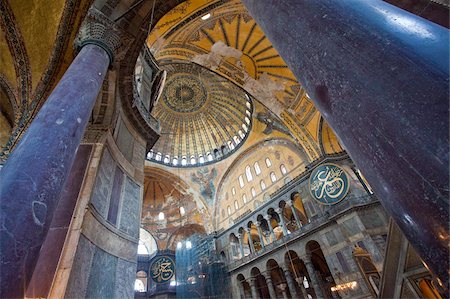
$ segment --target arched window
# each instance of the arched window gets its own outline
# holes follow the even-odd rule
[[[248,128],[246,124],[242,124],[242,127],[245,132],[249,131],[248,130]]]
[[[263,192],[266,188],[265,182],[262,180],[260,182],[261,189]]]
[[[154,154],[153,151],[154,150],[150,150],[147,155],[147,158],[150,159],[152,158]]]
[[[193,165],[197,164],[196,163],[196,160],[194,156],[191,156],[190,164]]]
[[[243,138],[244,140],[245,135],[240,129],[238,132],[238,133],[242,140]]]
[[[276,176],[274,172],[272,172],[271,171],[270,176],[272,182],[276,182],[277,179]]]
[[[246,204],[247,202],[247,198],[245,194],[243,194],[242,199],[243,199],[243,203]]]
[[[145,243],[141,240],[139,240],[138,247],[138,254],[143,255],[147,255],[149,254],[149,250],[148,249],[145,245]]]
[[[251,112],[248,110],[246,110],[246,114],[250,117],[251,116]]]
[[[243,188],[244,186],[244,182],[242,174],[241,176],[240,174],[239,179],[238,177],[240,187]]]
[[[261,170],[258,162],[255,162],[254,165],[254,167],[256,175],[260,175],[261,174]]]
[[[156,156],[155,157],[156,162],[157,161],[161,161],[162,156],[160,152],[157,152]]]
[[[136,279],[135,282],[134,290],[137,292],[145,292],[145,288],[144,284],[140,279]]]
[[[240,141],[239,137],[235,136],[234,135],[233,139],[236,145],[240,143]]]
[[[177,165],[178,163],[178,157],[174,157],[172,161],[172,163],[173,165]]]
[[[158,216],[158,219],[161,221],[165,219],[165,216],[163,212],[160,212]]]
[[[166,155],[163,162],[166,164],[169,163],[170,159],[169,155]]]
[[[207,161],[212,161],[213,159],[213,157],[211,153],[209,151],[206,155],[207,157]]]
[[[184,166],[186,166],[187,162],[187,160],[185,156],[183,156],[181,161],[181,165]]]
[[[229,148],[231,149],[229,150],[233,150],[235,148],[234,144],[230,141],[227,142]]]
[[[232,189],[232,195],[236,195],[236,190],[234,186]]]
[[[228,205],[227,210],[228,216],[232,215],[231,214],[231,207],[229,206]]]
[[[245,117],[245,122],[248,124],[250,124],[250,119],[247,117]]]
[[[251,190],[252,197],[255,197],[256,195],[256,191],[254,187],[252,187]]]
[[[283,175],[287,174],[287,170],[284,164],[281,164],[280,167],[281,172]]]
[[[205,162],[204,158],[201,154],[199,157],[199,163],[202,164]]]
[[[270,159],[267,157],[265,160],[266,165],[268,168],[271,167],[272,164]]]
[[[250,166],[247,165],[245,170],[246,174],[247,181],[250,182],[253,180],[253,176],[252,175]]]
[[[180,211],[180,215],[183,216],[185,215],[185,211],[184,207],[180,207],[179,209]]]
[[[235,210],[238,210],[239,209],[239,205],[237,200],[235,200],[234,203]]]

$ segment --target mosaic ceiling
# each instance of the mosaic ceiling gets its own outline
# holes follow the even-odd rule
[[[193,63],[173,63],[160,66],[167,71],[166,83],[159,101],[153,109],[152,114],[161,124],[161,136],[147,156],[149,160],[169,166],[182,167],[205,165],[224,158],[232,154],[245,140],[251,127],[252,104],[247,94],[227,79],[220,76],[203,67]]]

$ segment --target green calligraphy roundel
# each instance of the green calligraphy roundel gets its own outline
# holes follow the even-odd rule
[[[349,181],[347,176],[344,170],[338,166],[334,164],[329,163],[325,163],[315,168],[311,174],[309,182],[309,186],[310,192],[313,198],[317,201],[322,204],[328,205],[332,205],[337,203],[341,201],[347,194],[349,189]]]
[[[174,276],[175,272],[175,265],[174,261],[171,257],[165,256],[160,256],[155,259],[151,265],[150,270],[150,275],[153,281],[157,283],[164,283],[169,282],[170,279]]]

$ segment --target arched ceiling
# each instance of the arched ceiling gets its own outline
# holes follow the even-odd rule
[[[168,74],[161,98],[152,111],[152,115],[161,122],[161,136],[148,155],[148,159],[170,166],[194,166],[211,163],[231,154],[245,140],[251,126],[251,120],[252,106],[249,97],[240,89],[228,80],[198,65],[191,63],[174,63],[161,66]]]
[[[160,248],[164,248],[172,234],[180,227],[193,223],[204,225],[209,221],[209,214],[207,209],[202,201],[185,182],[176,175],[160,169],[151,167],[145,167],[144,190],[144,195],[141,222],[141,227],[148,231],[155,237]],[[164,219],[159,218],[160,213],[164,213]]]
[[[301,87],[290,70],[265,36],[260,28],[250,16],[240,1],[209,1],[193,0],[184,2],[163,17],[149,36],[147,43],[150,49],[158,61],[175,60],[184,60],[193,61],[216,71],[244,88],[253,95],[262,101],[268,98],[274,98],[278,101],[277,105],[284,105],[289,106],[294,100]],[[201,16],[210,15],[209,19],[203,20]]]

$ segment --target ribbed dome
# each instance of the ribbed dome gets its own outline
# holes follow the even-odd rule
[[[229,155],[239,147],[246,138],[251,126],[252,105],[250,99],[246,93],[228,80],[201,66],[191,63],[174,63],[161,66],[167,71],[166,83],[160,100],[152,111],[152,115],[161,122],[161,136],[147,156],[149,160],[171,166],[184,167],[203,165],[222,159]]]

